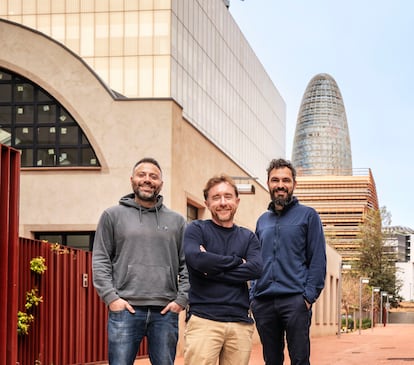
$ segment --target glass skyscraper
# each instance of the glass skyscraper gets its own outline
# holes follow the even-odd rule
[[[292,161],[299,174],[304,175],[352,175],[352,160],[350,140],[345,109],[341,93],[337,84],[330,75],[324,73],[313,76],[305,91],[298,115],[292,154]]]

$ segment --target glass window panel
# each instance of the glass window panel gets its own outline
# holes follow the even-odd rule
[[[38,102],[42,102],[53,101],[53,99],[46,93],[41,90],[38,90],[37,95],[37,100]]]
[[[149,97],[153,96],[153,57],[148,56],[144,56],[139,58],[139,97]]]
[[[139,0],[139,6],[140,10],[152,10],[153,8],[153,0]]]
[[[77,126],[70,126],[66,127],[61,127],[60,130],[60,143],[63,144],[68,145],[66,144],[77,145],[78,143],[78,132],[79,130]]]
[[[123,83],[124,79],[123,74],[123,58],[119,57],[111,57],[110,60],[110,81],[111,87],[115,90],[122,90],[123,88]]]
[[[10,102],[12,98],[12,93],[11,91],[12,89],[10,84],[0,84],[0,102]]]
[[[65,39],[65,15],[63,14],[53,14],[55,15],[51,15],[51,23],[52,21],[51,28],[51,34],[52,38],[61,42],[64,43]]]
[[[68,234],[66,238],[66,245],[75,248],[88,250],[91,245],[91,236],[88,234],[83,235],[79,234],[73,235]]]
[[[129,0],[124,2],[125,11],[134,11],[139,10],[139,0]]]
[[[47,148],[43,149],[38,149],[37,152],[37,160],[36,164],[38,167],[51,166],[55,166],[56,164],[56,160],[55,149],[53,148]]]
[[[74,119],[71,116],[67,111],[61,108],[60,107],[59,118],[59,122],[64,123],[75,123]]]
[[[140,55],[153,55],[153,12],[140,12],[139,17],[139,38],[138,42],[139,52]]]
[[[95,154],[91,148],[83,148],[81,151],[81,165],[86,166],[97,166],[98,164],[97,159]]]
[[[11,106],[7,105],[9,106],[0,106],[0,127],[6,125],[11,125],[12,121],[12,110]]]
[[[34,122],[34,109],[32,105],[28,105],[24,106],[16,106],[15,109],[15,117],[16,123],[20,123],[31,124]]]
[[[158,57],[154,57],[154,96],[159,97],[169,97],[170,91],[170,67],[169,56],[160,56]],[[190,94],[193,95],[195,94]]]
[[[187,222],[190,222],[194,220],[198,219],[198,208],[190,204],[188,204],[187,207]]]
[[[34,89],[32,85],[25,83],[21,83],[16,85],[15,90],[15,101],[20,102],[33,102],[34,100]]]
[[[95,1],[95,11],[98,12],[108,12],[109,10],[109,0],[101,0],[99,1]]]
[[[79,18],[79,14],[67,14],[66,17],[66,45],[76,53],[79,53],[80,37],[80,28],[79,24],[80,20]]]
[[[138,76],[138,58],[136,57],[128,57],[124,59],[125,69],[125,74],[129,75],[125,79],[125,90],[126,94],[133,95],[137,95],[138,93],[138,82],[137,84]]]
[[[21,166],[24,167],[32,167],[33,165],[33,150],[31,149],[22,149],[21,152]]]
[[[47,241],[52,244],[55,243],[63,244],[63,239],[62,235],[56,234],[40,234],[36,235],[37,239]]]
[[[125,55],[136,55],[138,52],[138,12],[133,12],[129,13],[125,13]]]
[[[60,166],[64,166],[71,165],[75,164],[76,166],[78,159],[78,152],[77,148],[60,148],[59,163]]]
[[[81,44],[80,51],[80,57],[93,57],[95,51],[94,36],[95,30],[93,25],[94,23],[94,14],[81,14],[80,17],[81,20],[80,25],[80,32],[81,30],[80,39],[81,39],[80,46]],[[99,3],[102,1],[98,2]]]
[[[70,1],[62,1],[62,3],[66,4],[66,12],[71,13],[79,13],[80,9],[80,0],[72,0]],[[58,2],[60,1],[55,1]],[[54,0],[53,2],[55,2]],[[100,0],[99,2],[101,2]],[[104,2],[103,0],[102,2]]]
[[[56,142],[56,127],[52,126],[54,127],[41,127],[37,128],[37,143],[40,145],[45,144],[50,145],[48,144],[53,144],[53,146]]]
[[[2,144],[10,146],[11,144],[11,130],[10,128],[6,128],[2,127],[4,128],[0,128],[0,144]]]
[[[37,107],[38,115],[37,114],[38,119],[38,123],[55,123],[56,121],[56,105],[51,104],[53,105],[46,104],[48,105],[40,105]]]
[[[6,80],[4,81],[11,80],[12,78],[11,74],[8,73],[4,71],[0,71],[0,80]]]
[[[107,13],[96,13],[95,16],[95,56],[100,57],[98,56],[103,56],[107,57],[109,52],[109,19]]]
[[[33,143],[33,128],[29,127],[20,127],[15,129],[15,136],[14,143],[16,146],[25,145],[32,145]]]
[[[154,9],[171,9],[171,0],[154,0]]]
[[[165,11],[158,11],[154,13],[154,54],[170,54],[170,16],[169,12]]]
[[[36,12],[36,0],[29,0],[25,1],[24,6],[22,6],[22,12],[25,13],[30,13],[32,14]]]
[[[50,13],[51,7],[50,0],[37,0],[37,12],[40,13]]]

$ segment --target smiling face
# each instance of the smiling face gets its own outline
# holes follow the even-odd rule
[[[205,203],[207,207],[211,213],[213,222],[220,226],[227,227],[233,227],[233,221],[240,199],[236,195],[235,189],[230,183],[226,182],[220,182],[209,189],[207,197]]]
[[[292,172],[288,167],[273,168],[269,173],[268,182],[267,182],[271,199],[274,203],[276,210],[282,210],[287,203],[289,203],[292,197],[296,184],[293,177]]]
[[[161,172],[158,167],[151,163],[143,162],[136,166],[131,177],[131,185],[133,190],[135,194],[135,201],[141,205],[145,207],[152,207],[156,203],[157,197],[161,190],[163,183],[162,179]]]

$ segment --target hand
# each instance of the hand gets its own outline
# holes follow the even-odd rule
[[[305,299],[304,301],[306,306],[309,311],[311,307],[311,304]]]
[[[109,304],[109,309],[112,311],[121,311],[126,309],[131,313],[135,313],[135,311],[133,307],[125,300],[121,298],[115,300]]]
[[[202,245],[199,246],[201,252],[207,252],[204,246]],[[204,273],[205,276],[207,276],[207,273]]]
[[[163,314],[165,314],[169,311],[176,313],[177,313],[181,312],[184,308],[180,305],[173,301],[173,302],[168,303],[162,310],[160,313]]]

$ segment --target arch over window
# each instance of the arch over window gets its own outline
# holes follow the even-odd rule
[[[77,123],[65,108],[54,98],[38,85],[19,75],[4,69],[0,68],[0,143],[13,147],[21,151],[21,167],[30,167],[99,166],[99,162],[88,140]]]

